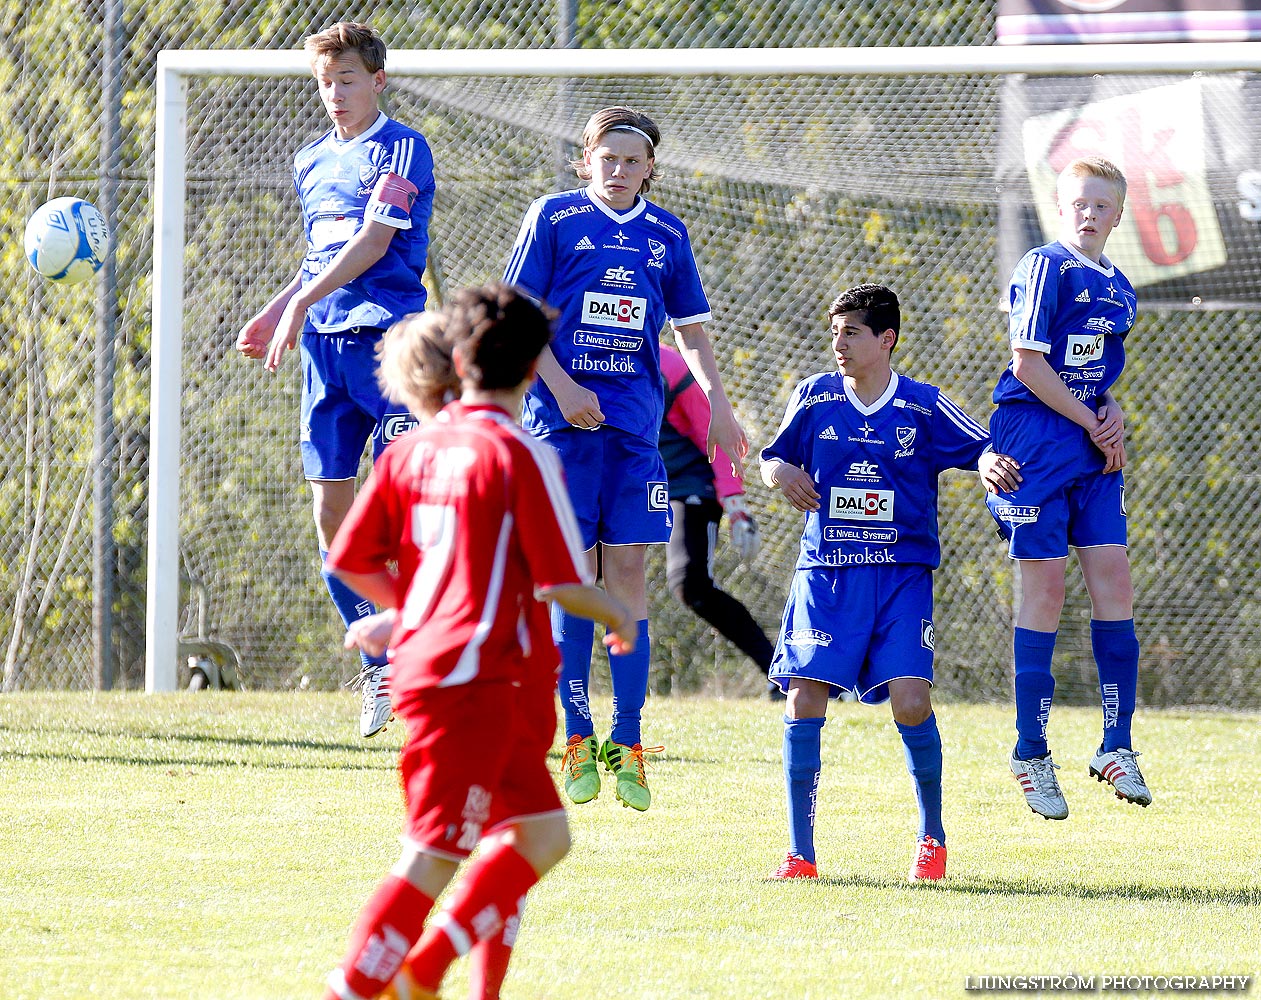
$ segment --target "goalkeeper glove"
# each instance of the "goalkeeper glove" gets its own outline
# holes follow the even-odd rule
[[[760,549],[760,539],[758,527],[749,510],[743,494],[736,494],[722,500],[724,511],[728,518],[731,541],[743,561],[750,562],[756,557]]]

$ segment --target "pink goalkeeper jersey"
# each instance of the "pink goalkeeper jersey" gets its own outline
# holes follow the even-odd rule
[[[558,456],[551,447],[522,431],[505,411],[496,406],[468,406],[455,401],[427,425],[396,440],[382,454],[331,547],[328,566],[366,575],[397,561],[400,613],[390,644],[394,691],[483,681],[522,680],[525,669],[554,671],[558,661],[546,604],[535,597],[539,588],[591,582]]]

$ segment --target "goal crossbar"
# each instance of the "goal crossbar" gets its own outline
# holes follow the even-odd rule
[[[1261,70],[1261,42],[1214,42],[1088,45],[817,48],[526,50],[395,50],[388,55],[389,72],[406,76],[664,77],[743,76],[998,74],[1057,75],[1223,72]],[[311,72],[304,51],[216,50],[166,50],[158,53],[154,201],[153,277],[145,689],[150,692],[174,690],[177,681],[180,574],[180,475],[182,348],[184,318],[185,186],[187,94],[190,77],[301,77]]]

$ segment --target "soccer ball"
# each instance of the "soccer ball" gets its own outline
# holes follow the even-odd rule
[[[95,274],[101,266],[110,247],[110,237],[104,217],[91,203],[75,197],[58,197],[44,204],[32,215],[25,229],[24,245],[27,258],[36,271],[53,282],[69,284],[81,282]]]

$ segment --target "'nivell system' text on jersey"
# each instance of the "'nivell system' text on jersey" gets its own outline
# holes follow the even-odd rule
[[[334,542],[327,560],[330,567],[363,574],[375,573],[389,561],[397,561],[400,610],[390,643],[394,692],[483,681],[519,681],[526,662],[531,670],[554,670],[560,659],[553,643],[547,605],[535,596],[543,588],[590,582],[590,574],[556,452],[521,430],[502,408],[450,403],[433,421],[393,442],[382,454]]]
[[[1010,303],[1009,336],[1011,347],[1040,351],[1076,398],[1093,408],[1118,378],[1125,364],[1124,338],[1135,321],[1137,299],[1131,283],[1107,260],[1096,263],[1058,241],[1029,251],[1016,266],[1009,289]],[[1038,397],[1016,378],[1009,365],[1000,377],[993,395],[994,403],[1039,402]]]
[[[294,161],[294,183],[301,202],[307,245],[302,276],[304,285],[323,271],[347,242],[370,220],[397,229],[384,256],[363,273],[324,297],[308,310],[304,332],[337,333],[356,327],[385,328],[409,313],[423,311],[427,294],[422,282],[428,247],[428,227],[434,193],[433,160],[425,140],[421,134],[381,114],[367,131],[349,140],[340,140],[333,129],[297,152]]]
[[[668,318],[675,326],[708,321],[711,316],[686,229],[676,217],[640,197],[628,211],[617,213],[586,188],[547,196],[532,202],[523,222],[503,278],[560,311],[551,348],[559,364],[574,380],[596,394],[607,424],[655,443],[659,432],[663,408],[657,335]],[[525,398],[522,423],[536,434],[568,426],[551,392],[539,378]]]
[[[841,373],[830,371],[803,380],[794,391],[775,439],[760,453],[763,462],[782,461],[803,469],[813,478],[821,509],[807,513],[796,568],[921,564],[935,569],[940,561],[937,509],[939,473],[948,468],[973,469],[990,441],[986,432],[937,388],[893,373],[887,391],[869,407],[850,392]]]

